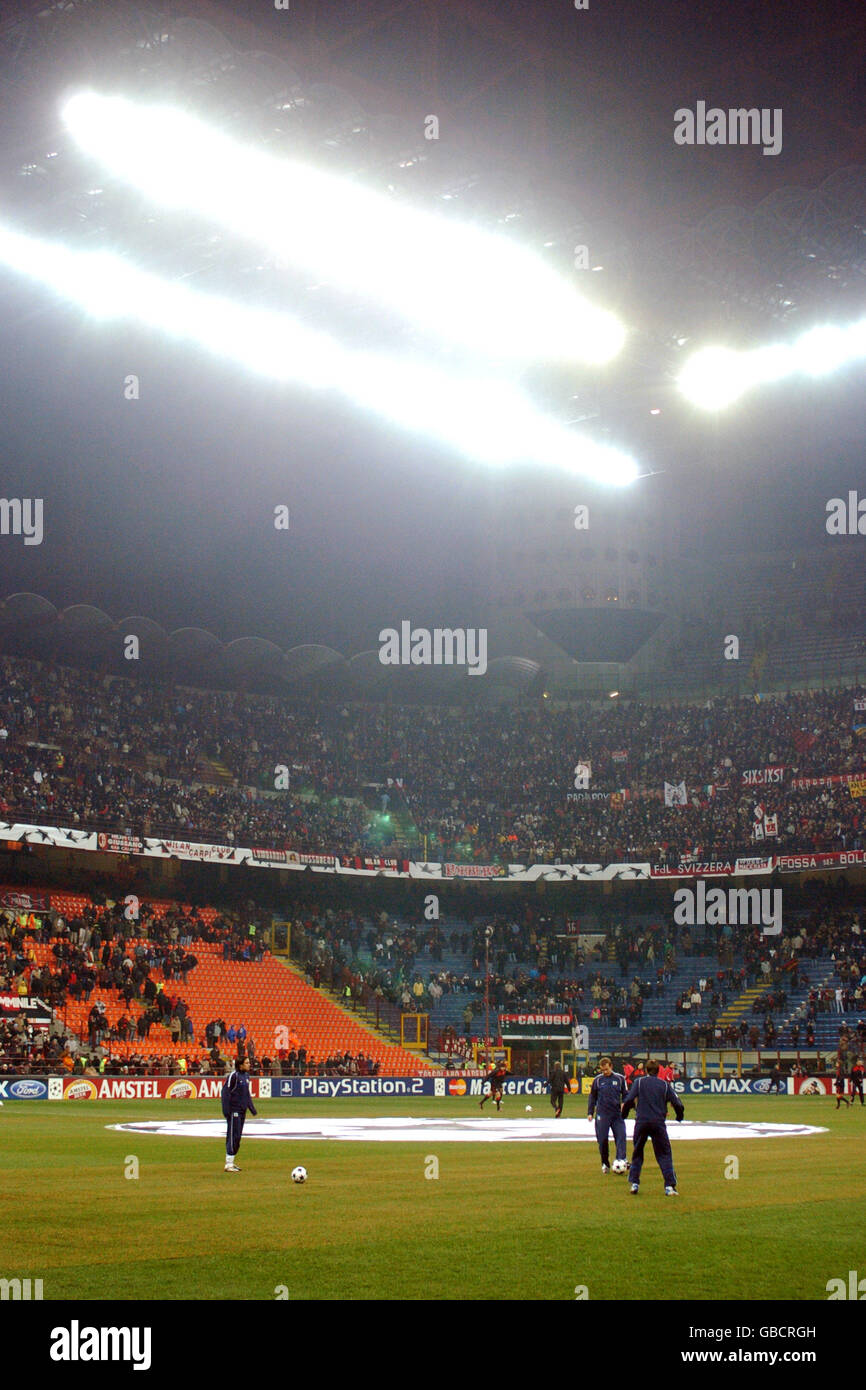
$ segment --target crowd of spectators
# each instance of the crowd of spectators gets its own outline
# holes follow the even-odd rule
[[[89,1046],[73,1033],[66,1033],[62,1020],[57,1016],[47,1028],[37,1026],[22,1015],[14,1020],[0,1019],[0,1076],[25,1072],[29,1075],[38,1075],[207,1076],[223,1076],[231,1071],[235,1056],[249,1058],[251,1074],[278,1077],[313,1076],[317,1077],[374,1076],[379,1074],[380,1064],[365,1054],[332,1054],[322,1058],[314,1057],[303,1047],[279,1050],[278,1056],[257,1058],[254,1049],[221,1050],[215,1046],[204,1056],[179,1054],[159,1055],[113,1050],[110,1042]]]
[[[862,805],[840,782],[795,789],[794,780],[862,771],[866,758],[852,689],[764,699],[719,699],[700,705],[612,703],[569,709],[529,705],[497,711],[320,703],[313,707],[261,696],[176,689],[0,657],[0,814],[38,822],[315,852],[360,853],[371,846],[420,858],[518,862],[647,860],[664,866],[686,858],[717,860],[753,853],[756,800],[779,831],[768,843],[779,852],[857,849],[865,844]],[[364,807],[390,780],[390,795],[416,829],[407,842],[390,839],[385,822]],[[756,787],[743,784],[744,771],[782,766],[782,781]],[[665,806],[664,783],[687,785],[686,805]],[[578,761],[592,767],[588,789],[574,790],[574,772]],[[276,768],[287,769],[289,788],[277,791]],[[223,771],[221,784],[213,784],[216,763]]]
[[[307,971],[313,983],[337,990],[347,1002],[369,1009],[384,1000],[403,1012],[431,1012],[435,1029],[438,1003],[447,994],[466,994],[462,1016],[465,1039],[478,1039],[488,1001],[491,1012],[569,1012],[578,1024],[640,1033],[647,1048],[765,1048],[784,1045],[814,1047],[817,1013],[866,1009],[866,950],[861,950],[859,913],[821,909],[796,917],[778,938],[766,936],[758,929],[739,934],[735,950],[730,928],[694,928],[658,924],[635,929],[621,922],[605,931],[599,944],[584,949],[579,938],[559,935],[564,923],[543,918],[529,907],[511,917],[485,919],[458,930],[444,925],[415,932],[386,918],[364,920],[348,911],[312,914],[296,925],[296,937],[307,953]],[[812,988],[804,963],[825,958],[836,976],[831,987]],[[646,1001],[666,996],[672,1018],[665,1024],[643,1025]],[[471,956],[471,969],[435,969],[444,944],[452,954]],[[668,991],[693,956],[701,956],[702,968],[674,992]],[[736,1018],[722,1019],[728,1007],[752,989],[754,998]],[[454,1036],[440,1028],[433,1036],[453,1052]],[[794,1010],[793,996],[806,1000]]]
[[[569,1012],[577,1023],[641,1034],[646,1048],[814,1046],[819,1016],[866,1012],[866,954],[859,909],[822,904],[789,918],[780,937],[766,937],[759,929],[738,933],[735,957],[730,928],[693,928],[659,922],[637,926],[611,917],[599,933],[563,935],[567,919],[544,915],[533,905],[452,925],[444,922],[402,925],[383,912],[371,918],[349,909],[302,913],[292,928],[312,984],[338,990],[350,1005],[391,1004],[397,1011],[433,1013],[447,994],[461,997],[465,1052],[480,1032],[488,1000],[491,1012]],[[253,1069],[276,1075],[367,1075],[373,1064],[363,1056],[310,1057],[298,1036],[289,1036],[271,1057],[259,1058],[242,1020],[210,1019],[198,1039],[182,989],[197,961],[192,946],[199,937],[218,943],[235,959],[262,955],[262,930],[252,908],[205,922],[195,909],[169,911],[159,917],[144,903],[138,920],[128,920],[122,903],[87,906],[79,917],[65,921],[55,909],[42,915],[0,911],[0,993],[43,998],[55,1012],[50,1030],[39,1030],[23,1015],[0,1031],[0,1066],[14,1053],[27,1057],[36,1071],[104,1069],[122,1052],[133,1075],[145,1050],[130,1051],[155,1028],[189,1054],[165,1058],[166,1074],[225,1073],[235,1055],[248,1057]],[[80,1039],[69,1037],[61,1020],[67,999],[90,1005]],[[672,1013],[667,1024],[644,1025],[646,1002],[665,997]],[[116,990],[125,1009],[110,1025],[101,995]],[[747,1011],[721,1021],[730,1004],[758,985]],[[36,964],[35,943],[50,946],[50,963]],[[805,966],[826,961],[827,970],[813,981]],[[198,1062],[193,1043],[208,1051]],[[851,1047],[846,1023],[841,1040]]]
[[[198,961],[191,948],[194,939],[222,942],[225,959],[261,959],[264,933],[251,912],[204,921],[195,908],[170,910],[159,916],[147,903],[133,916],[123,901],[108,905],[86,904],[80,916],[65,920],[55,908],[44,913],[0,911],[0,995],[16,995],[20,1003],[40,998],[54,1015],[50,1030],[34,1028],[23,1011],[19,1019],[6,1025],[4,1044],[14,1042],[34,1065],[53,1062],[66,1069],[83,1071],[89,1061],[98,1068],[111,1054],[112,1044],[122,1044],[124,1054],[135,1041],[150,1040],[153,1027],[162,1028],[166,1043],[198,1047],[194,1023],[182,989]],[[68,1002],[91,1004],[81,1040],[66,1032],[64,1019]],[[110,1023],[105,998],[120,996],[124,1010]],[[48,945],[53,962],[37,964],[35,945]],[[192,1063],[192,1054],[169,1060],[182,1074]]]

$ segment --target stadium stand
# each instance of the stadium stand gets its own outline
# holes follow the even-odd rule
[[[209,907],[185,917],[173,903],[143,902],[141,915],[150,924],[147,935],[131,934],[119,912],[103,911],[81,894],[51,893],[52,920],[24,912],[15,923],[8,912],[0,913],[0,995],[10,989],[23,998],[43,997],[55,1005],[65,1036],[78,1040],[76,1051],[126,1061],[131,1057],[170,1066],[224,1069],[235,1050],[234,1028],[243,1025],[251,1060],[279,1068],[282,1059],[303,1051],[302,1069],[324,1074],[339,1068],[417,1074],[431,1063],[388,1043],[271,956],[257,940],[250,948],[243,931]],[[213,1050],[205,1020],[228,1019],[217,1040],[227,1051]],[[171,932],[190,947],[171,946]],[[130,978],[119,989],[115,982],[126,973]],[[204,927],[215,940],[197,935]]]
[[[736,942],[727,930],[707,928],[703,935],[635,917],[606,933],[601,950],[587,953],[555,935],[562,922],[540,930],[530,908],[509,922],[495,918],[489,987],[490,1011],[495,1028],[501,1011],[564,1011],[589,1027],[594,1048],[640,1053],[650,1050],[726,1048],[761,1050],[807,1046],[807,1024],[813,1024],[813,1047],[835,1052],[841,1027],[853,1033],[866,1010],[866,947],[860,947],[859,914],[832,912],[793,915],[780,940],[747,930]],[[482,940],[487,920],[449,923],[440,930],[418,929],[406,922],[361,920],[348,913],[308,918],[297,934],[307,945],[307,969],[312,979],[351,989],[355,998],[366,999],[374,990],[405,1011],[428,1011],[434,1050],[450,1054],[458,1038],[480,1043],[485,1033]]]
[[[761,810],[774,826],[773,849],[784,854],[864,847],[862,806],[839,778],[865,770],[866,721],[855,709],[861,689],[794,694],[760,701],[730,698],[690,705],[608,704],[571,709],[524,707],[502,711],[400,708],[322,704],[312,708],[264,697],[168,690],[3,657],[0,663],[0,815],[30,822],[310,851],[357,854],[371,848],[423,858],[487,862],[619,862],[644,859],[661,866],[684,858],[725,859],[755,852],[755,791],[746,774],[774,765],[785,769],[781,780],[760,786]],[[591,763],[593,796],[573,792],[576,761]],[[377,793],[390,779],[394,821],[378,811]],[[684,805],[665,805],[664,784],[687,786]],[[290,789],[273,791],[275,766],[290,768]]]

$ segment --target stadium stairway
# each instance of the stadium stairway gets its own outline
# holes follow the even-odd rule
[[[412,830],[414,825],[409,812],[402,806],[392,806],[390,810],[393,842],[403,854],[412,846],[418,844],[418,834],[416,829],[413,835]]]
[[[362,1053],[379,1062],[382,1073],[403,1075],[431,1071],[432,1065],[427,1059],[397,1046],[368,1026],[326,994],[309,983],[292,964],[285,960],[267,957],[265,961],[274,980],[280,981],[277,994],[282,996],[281,1017],[274,1023],[268,1045],[273,1048],[273,1028],[283,1025],[301,1038],[310,1053],[318,1058],[339,1052]]]
[[[318,994],[329,1000],[333,1005],[346,1019],[357,1023],[360,1016],[365,1027],[383,1046],[393,1046],[393,1039],[383,1030],[376,1027],[370,1020],[375,1011],[361,1007],[351,1010],[343,1004],[339,991],[323,983],[318,986],[310,986]],[[276,958],[279,964],[292,971],[293,975],[308,985],[306,974],[294,963],[283,958]],[[361,952],[355,961],[362,959]]]
[[[206,785],[228,787],[233,787],[237,786],[237,780],[228,767],[219,761],[202,755],[198,757],[196,765],[196,779]]]
[[[751,1023],[759,1023],[758,1017],[753,1015],[753,1005],[757,999],[778,984],[778,980],[770,979],[760,985],[752,986],[743,991],[719,1016],[718,1022],[723,1028],[734,1023],[739,1024],[743,1015],[747,1013]]]

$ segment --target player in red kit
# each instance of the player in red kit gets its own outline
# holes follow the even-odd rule
[[[482,1111],[487,1099],[491,1099],[495,1101],[497,1111],[501,1109],[502,1089],[505,1079],[511,1074],[503,1064],[497,1064],[488,1074],[485,1079],[490,1087],[489,1093],[480,1100],[479,1104]]]

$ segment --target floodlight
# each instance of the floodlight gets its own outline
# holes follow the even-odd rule
[[[707,409],[717,410],[729,405],[757,386],[775,383],[798,375],[813,379],[823,378],[855,361],[866,358],[866,318],[846,326],[820,325],[806,330],[790,344],[771,344],[739,351],[727,348],[711,347],[700,349],[687,360],[678,379],[680,390],[692,403]]]
[[[504,236],[402,204],[396,198],[364,188],[354,181],[245,145],[179,108],[147,105],[86,90],[70,98],[63,107],[63,120],[79,145],[112,172],[164,205],[194,212],[268,248],[286,264],[304,266],[319,279],[365,297],[443,340],[499,359],[580,361],[596,365],[610,360],[622,347],[626,332],[616,316],[590,302],[539,257]]]
[[[541,413],[513,384],[489,378],[453,373],[433,364],[354,350],[285,313],[252,308],[159,278],[110,253],[76,252],[67,247],[25,235],[0,225],[0,263],[55,290],[97,320],[128,319],[199,347],[270,379],[318,390],[332,390],[393,423],[447,445],[478,462],[496,466],[529,463],[559,468],[620,486],[634,481],[639,474],[634,460],[617,450],[580,437],[560,422]]]

